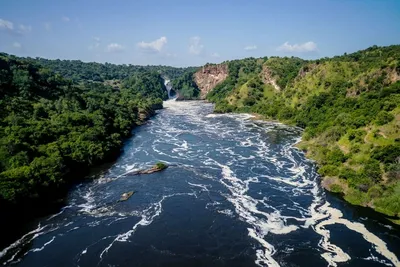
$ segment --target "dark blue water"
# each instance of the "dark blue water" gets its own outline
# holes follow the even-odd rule
[[[168,101],[158,115],[146,125],[136,129],[133,136],[125,145],[123,154],[113,166],[72,190],[68,198],[68,205],[58,213],[42,219],[23,237],[0,252],[0,262],[9,266],[231,266],[399,266],[400,243],[399,230],[375,219],[362,209],[353,207],[332,196],[326,194],[320,187],[314,164],[305,159],[304,155],[291,146],[299,140],[300,130],[279,124],[251,120],[248,115],[212,115],[212,104],[200,102],[180,102]],[[158,161],[165,161],[171,166],[165,171],[148,175],[135,176],[129,175],[130,171],[149,167]],[[135,190],[134,194],[127,202],[118,202],[122,193]]]

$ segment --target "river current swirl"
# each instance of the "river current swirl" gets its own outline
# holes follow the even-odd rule
[[[320,186],[315,164],[307,159],[293,145],[300,140],[301,130],[277,123],[252,120],[249,114],[212,114],[213,105],[203,102],[178,102],[171,100],[164,103],[165,108],[145,125],[135,129],[132,138],[125,143],[124,152],[115,163],[71,190],[67,204],[59,213],[41,219],[21,238],[0,251],[0,262],[7,266],[229,266],[399,266],[400,241],[398,228],[378,220],[367,211],[349,205],[325,192]],[[160,173],[134,176],[129,172],[151,166],[158,161],[164,161],[171,166]],[[134,195],[127,201],[118,203],[121,193],[135,191]]]

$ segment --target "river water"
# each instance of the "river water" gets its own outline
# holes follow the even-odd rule
[[[0,252],[0,263],[9,266],[230,266],[399,266],[400,244],[400,228],[378,220],[373,212],[352,206],[325,192],[320,187],[314,164],[292,145],[299,141],[302,130],[280,124],[251,120],[249,115],[243,114],[212,115],[213,105],[202,102],[176,102],[171,100],[164,103],[165,108],[145,125],[135,129],[132,138],[126,142],[123,154],[112,166],[71,190],[66,206],[57,213],[37,221],[26,234]],[[168,169],[154,174],[134,176],[128,172],[152,166],[157,161],[163,161],[171,165]],[[127,201],[118,203],[121,193],[135,191],[134,195]]]

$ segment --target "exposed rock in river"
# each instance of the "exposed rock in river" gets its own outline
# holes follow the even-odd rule
[[[150,174],[152,173],[161,171],[169,167],[165,164],[161,162],[158,162],[157,164],[152,167],[148,169],[135,171],[128,173],[130,175]]]
[[[134,191],[129,191],[131,192],[124,193],[122,194],[120,199],[119,202],[128,200],[134,193]]]

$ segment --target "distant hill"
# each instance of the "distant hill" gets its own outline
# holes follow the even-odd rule
[[[83,62],[79,60],[59,60],[61,59],[52,60],[41,58],[23,58],[15,57],[13,58],[23,60],[34,64],[38,64],[45,68],[52,70],[54,72],[59,74],[65,78],[70,79],[74,82],[90,81],[103,82],[110,80],[123,80],[139,72],[156,72],[173,80],[179,77],[185,72],[197,70],[197,67],[193,67],[179,68],[167,66],[150,66],[128,65],[124,64],[118,65],[109,63]],[[13,57],[12,55],[3,54],[4,56]]]

